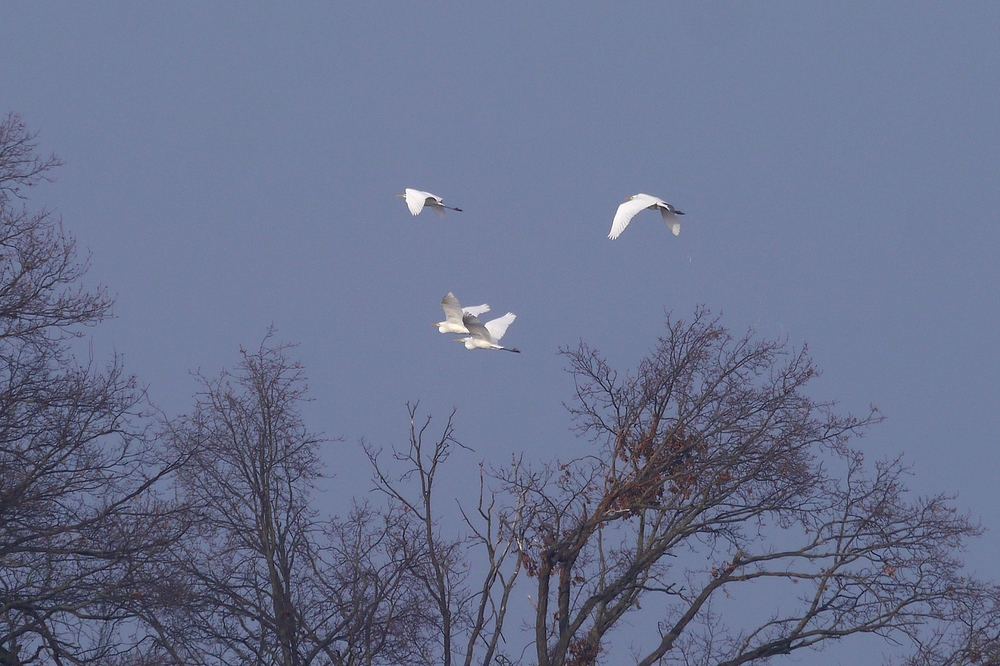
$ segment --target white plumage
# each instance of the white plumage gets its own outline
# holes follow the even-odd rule
[[[658,209],[666,225],[676,237],[680,232],[680,224],[678,216],[685,213],[676,209],[670,204],[656,197],[641,193],[630,197],[619,206],[613,221],[608,238],[614,240],[622,233],[636,214],[645,209]]]
[[[415,216],[420,214],[425,206],[430,207],[439,217],[443,219],[445,215],[445,209],[448,209],[461,212],[462,209],[444,205],[442,198],[428,192],[418,190],[407,187],[403,193],[396,196],[404,199],[411,214]]]
[[[463,322],[469,333],[469,337],[455,339],[456,342],[464,342],[466,349],[492,349],[520,353],[517,348],[506,348],[499,345],[499,341],[504,335],[508,327],[516,318],[515,314],[509,312],[484,324],[474,315],[466,312],[463,316]]]
[[[442,298],[441,305],[445,314],[445,320],[431,325],[438,327],[439,332],[444,333],[449,333],[468,334],[469,330],[463,322],[463,317],[466,313],[476,316],[489,311],[491,307],[487,304],[462,308],[456,296],[451,291],[447,295]]]

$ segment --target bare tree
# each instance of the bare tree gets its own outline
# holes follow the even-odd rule
[[[856,634],[872,634],[921,646],[934,642],[932,626],[953,626],[978,603],[977,627],[990,626],[983,604],[991,588],[963,576],[958,556],[964,540],[979,533],[978,527],[956,512],[947,496],[914,497],[905,490],[906,467],[898,459],[869,465],[848,441],[881,418],[875,409],[861,419],[836,414],[833,404],[813,401],[804,388],[817,373],[805,350],[792,350],[782,340],[760,340],[750,333],[736,339],[704,310],[698,310],[690,324],[668,318],[666,333],[634,374],[619,375],[599,353],[583,344],[564,353],[576,382],[576,399],[570,409],[580,430],[598,444],[593,453],[566,463],[499,474],[510,492],[527,499],[531,525],[519,556],[537,585],[534,636],[537,662],[543,666],[595,664],[610,645],[610,633],[624,621],[650,629],[629,646],[637,664],[677,663],[734,665],[765,660]],[[779,610],[726,615],[729,596],[765,592]]]
[[[24,199],[25,195],[21,191],[20,187],[32,187],[42,181],[52,181],[48,172],[63,164],[54,154],[44,159],[37,154],[37,132],[30,131],[19,114],[9,111],[0,122],[0,204],[5,204],[11,196]]]
[[[393,475],[380,460],[380,451],[368,445],[366,450],[375,473],[376,488],[387,496],[392,511],[401,515],[413,525],[408,540],[414,555],[411,569],[419,587],[417,594],[427,599],[428,613],[415,628],[423,639],[420,649],[404,663],[450,665],[459,661],[466,666],[512,663],[500,644],[511,594],[521,569],[517,545],[524,535],[523,498],[516,495],[511,506],[499,508],[496,494],[486,488],[485,475],[481,469],[476,513],[471,516],[458,508],[470,534],[464,537],[445,535],[441,529],[442,515],[434,504],[436,479],[456,446],[463,447],[454,437],[452,412],[439,437],[425,441],[432,418],[417,422],[417,404],[409,405],[410,435],[406,449],[393,449],[392,458],[401,469]],[[520,461],[514,461],[513,470],[519,469]]]
[[[157,496],[162,479],[176,466],[145,435],[142,392],[114,358],[101,370],[90,359],[81,365],[70,351],[70,339],[81,334],[80,326],[97,324],[108,314],[111,303],[102,289],[87,290],[79,283],[88,266],[77,258],[74,242],[48,212],[29,212],[20,188],[49,178],[47,171],[59,162],[54,156],[44,160],[34,156],[35,137],[13,113],[0,122],[0,575],[0,664],[103,662],[130,645],[128,640],[114,634],[129,619],[132,594],[143,585],[144,564],[176,536],[172,507]]]
[[[197,528],[174,547],[172,558],[164,570],[162,587],[143,612],[155,646],[150,652],[170,664],[258,664],[279,665],[404,663],[413,652],[426,614],[412,575],[412,529],[401,512],[357,504],[346,518],[322,522],[308,504],[321,468],[316,449],[323,440],[304,426],[299,409],[306,392],[300,364],[287,359],[287,345],[269,346],[270,333],[257,351],[245,352],[237,373],[204,380],[193,414],[173,422],[169,437],[178,455],[190,461],[179,476],[179,492],[192,510]]]

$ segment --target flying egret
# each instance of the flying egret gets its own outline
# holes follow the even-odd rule
[[[411,214],[415,216],[421,213],[425,206],[429,206],[440,218],[444,219],[446,208],[452,210],[461,212],[463,209],[443,205],[442,198],[430,193],[410,188],[406,188],[404,193],[396,196],[400,198],[404,198]]]
[[[520,353],[519,349],[502,347],[498,343],[505,333],[508,327],[516,318],[515,314],[509,312],[504,315],[488,322],[484,325],[475,315],[467,313],[463,315],[463,323],[468,330],[470,337],[456,338],[455,342],[464,342],[466,349],[487,349],[502,350],[516,353]]]
[[[685,213],[676,209],[670,204],[656,197],[641,193],[627,197],[626,201],[619,206],[613,221],[608,238],[614,240],[622,233],[636,214],[644,209],[659,209],[665,223],[675,236],[680,233],[680,224],[678,216]]]
[[[466,313],[477,316],[490,310],[490,306],[487,304],[462,308],[457,298],[453,293],[449,292],[440,302],[445,314],[445,320],[431,325],[437,326],[440,333],[450,333],[467,334],[470,332],[463,322],[463,317]]]

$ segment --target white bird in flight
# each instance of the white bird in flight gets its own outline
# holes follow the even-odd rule
[[[426,205],[430,207],[440,218],[444,219],[446,209],[462,212],[462,209],[444,205],[442,201],[442,198],[430,193],[410,188],[406,188],[404,194],[395,195],[400,198],[404,198],[409,209],[413,216],[419,215]]]
[[[509,312],[484,324],[474,315],[467,313],[463,315],[463,322],[471,337],[455,338],[455,342],[464,342],[466,349],[492,349],[520,353],[517,348],[506,348],[497,344],[516,317],[514,313]]]
[[[463,317],[465,313],[477,316],[491,310],[489,304],[484,304],[462,308],[457,298],[453,293],[449,292],[440,302],[445,314],[445,320],[431,325],[437,326],[440,333],[447,333],[468,334],[470,331],[463,322]]]
[[[608,238],[614,240],[622,233],[636,214],[645,209],[659,209],[665,223],[675,236],[680,233],[680,224],[678,216],[685,213],[676,209],[670,204],[656,197],[641,193],[627,197],[626,201],[619,206],[613,221]]]

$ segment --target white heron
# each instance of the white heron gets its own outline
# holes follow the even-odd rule
[[[441,198],[431,193],[410,188],[406,188],[403,194],[395,195],[400,198],[404,198],[411,214],[415,216],[420,214],[426,205],[430,207],[440,218],[444,219],[446,209],[462,212],[462,209],[444,205]]]
[[[647,194],[640,193],[628,197],[626,201],[619,206],[613,221],[608,238],[614,240],[622,233],[636,214],[645,209],[658,209],[667,226],[676,237],[680,232],[680,224],[678,216],[684,214],[665,201]]]
[[[463,317],[466,313],[477,316],[486,312],[490,311],[490,306],[484,303],[478,306],[473,306],[462,308],[457,298],[451,291],[441,299],[441,305],[445,314],[445,320],[431,325],[438,327],[439,333],[448,333],[467,334],[470,332],[463,322]]]
[[[464,342],[466,349],[492,349],[520,353],[517,348],[506,348],[498,344],[509,326],[516,318],[515,314],[509,312],[484,324],[474,315],[467,313],[463,315],[463,323],[468,330],[470,337],[456,338],[455,342]]]

